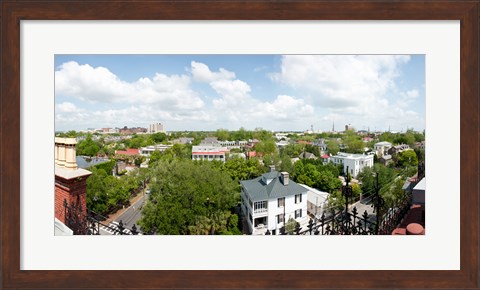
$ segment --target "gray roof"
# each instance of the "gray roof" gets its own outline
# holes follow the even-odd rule
[[[303,158],[308,159],[316,158],[316,157],[313,153],[307,152],[302,152],[299,157],[303,159]]]
[[[385,155],[383,156],[379,159],[390,160],[392,159],[392,156],[390,155]]]
[[[306,193],[308,190],[296,183],[290,179],[288,185],[284,185],[280,179],[281,174],[276,171],[265,173],[265,174],[252,180],[240,181],[241,185],[244,187],[252,201],[261,201],[270,199],[274,199],[299,194]],[[272,181],[267,184],[264,181],[264,176],[266,180],[267,179],[272,179]]]

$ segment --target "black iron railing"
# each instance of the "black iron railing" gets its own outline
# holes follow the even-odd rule
[[[64,198],[64,203],[65,225],[72,230],[74,235],[100,235],[101,233],[100,228],[107,232],[109,232],[114,235],[137,235],[141,234],[134,223],[130,229],[126,227],[121,220],[115,225],[110,224],[108,225],[101,222],[98,218],[100,215],[88,209],[84,211],[81,204],[69,203]]]
[[[295,230],[292,234],[337,235],[390,235],[394,229],[398,227],[411,208],[412,204],[412,193],[413,189],[421,179],[425,177],[425,169],[424,162],[420,162],[418,166],[417,176],[411,181],[409,186],[406,188],[404,197],[389,208],[385,208],[385,202],[379,193],[378,179],[378,175],[376,176],[377,180],[375,190],[375,192],[372,197],[372,206],[374,209],[375,216],[369,215],[366,209],[363,214],[358,213],[357,207],[353,207],[351,211],[348,210],[349,206],[349,200],[352,196],[352,191],[349,184],[350,178],[347,176],[345,185],[342,189],[342,193],[345,198],[345,209],[342,211],[336,211],[333,209],[323,213],[319,220],[315,222],[311,218],[305,230],[301,228],[299,223],[296,224]],[[280,230],[281,235],[287,234],[283,226]],[[268,230],[266,234],[270,234]]]

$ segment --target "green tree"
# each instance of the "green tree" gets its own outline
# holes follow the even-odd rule
[[[380,190],[385,186],[391,183],[397,175],[394,169],[386,167],[381,164],[376,163],[373,167],[367,167],[362,170],[359,174],[357,178],[361,181],[361,189],[365,197],[372,195],[375,191],[376,181],[376,175],[378,175],[378,181]]]
[[[387,208],[390,208],[394,206],[405,199],[407,197],[406,193],[402,188],[404,183],[404,179],[397,177],[394,182],[380,191],[380,195],[384,198],[385,202]]]
[[[294,168],[292,163],[291,160],[291,158],[287,155],[285,154],[280,157],[280,171],[285,172],[293,173]]]
[[[360,198],[361,193],[361,189],[360,185],[356,183],[352,183],[351,185],[350,183],[352,190],[353,196],[355,199]]]
[[[293,179],[298,178],[298,176],[303,175],[305,172],[305,167],[302,161],[296,161],[293,166],[294,168],[292,176]]]
[[[218,129],[216,132],[215,136],[219,139],[217,140],[223,141],[230,140],[230,132],[228,130],[224,129]]]
[[[396,135],[390,132],[385,132],[379,136],[379,141],[384,141],[389,142],[393,144],[396,142],[394,142],[395,136]]]
[[[252,133],[246,130],[242,127],[238,130],[239,131],[233,132],[233,139],[236,140],[245,140],[252,139]]]
[[[269,140],[265,141],[261,141],[256,144],[255,147],[254,146],[256,152],[263,156],[270,155],[276,153],[277,149],[275,142],[272,140]]]
[[[294,219],[290,217],[286,224],[285,225],[285,229],[287,234],[292,235],[294,233],[296,225],[297,225],[297,221]]]
[[[127,147],[130,148],[136,148],[136,149],[147,145],[145,138],[142,137],[138,135],[133,135],[133,137],[127,140]]]
[[[324,171],[320,172],[317,179],[316,178],[315,186],[321,190],[330,193],[340,188],[342,184],[338,177],[333,175],[330,171]]]
[[[252,136],[253,138],[261,141],[272,140],[273,140],[273,134],[270,132],[266,130],[259,128],[257,128],[252,134]]]
[[[287,144],[282,150],[282,154],[287,155],[292,158],[297,157],[303,152],[304,148],[304,146],[300,144]]]
[[[225,231],[231,209],[239,202],[240,198],[237,183],[225,172],[216,170],[210,162],[191,162],[191,160],[177,160],[168,161],[160,160],[152,169],[152,176],[150,200],[145,204],[142,210],[142,217],[139,224],[145,232],[154,229],[157,234],[190,234],[207,233],[198,228],[205,228],[211,234],[219,234]]]
[[[331,139],[326,142],[327,144],[327,149],[330,154],[335,155],[340,151],[339,144],[337,140],[335,139]]]
[[[108,204],[108,197],[106,191],[106,186],[104,180],[107,176],[106,170],[93,168],[91,170],[92,173],[87,180],[87,195],[86,193],[87,208],[97,213],[103,214],[107,214]]]
[[[346,150],[346,152],[351,153],[363,153],[364,151],[365,143],[364,145],[363,141],[358,138],[349,138],[345,140]]]
[[[79,142],[76,147],[77,155],[94,156],[99,152],[100,148],[100,146],[92,139],[92,135],[88,134],[85,139]]]
[[[398,158],[397,165],[399,167],[415,167],[419,164],[418,163],[417,155],[414,150],[404,150],[398,154]]]
[[[330,208],[336,210],[343,210],[345,207],[345,198],[340,190],[334,190],[328,197],[328,203]]]
[[[415,137],[412,132],[408,132],[404,134],[397,134],[394,139],[393,142],[395,144],[408,144],[409,146],[413,146],[415,142]]]
[[[159,132],[152,134],[151,137],[154,143],[160,143],[166,140],[167,140],[167,136],[166,134],[161,132]]]
[[[160,160],[162,156],[162,153],[158,150],[153,151],[150,155],[149,160],[149,166],[150,166]]]
[[[314,154],[317,158],[320,157],[321,154],[320,149],[318,146],[310,145],[311,144],[307,144],[306,143],[304,151],[305,150],[307,152]]]
[[[115,166],[115,160],[111,160],[109,161],[94,165],[93,167],[94,167],[97,169],[103,169],[106,173],[108,175],[113,175],[113,169]],[[92,168],[91,166],[90,169]]]

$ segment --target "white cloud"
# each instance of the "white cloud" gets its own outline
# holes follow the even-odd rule
[[[394,87],[394,79],[398,74],[398,67],[409,60],[409,56],[392,56],[340,55],[289,55],[282,57],[281,72],[270,75],[272,79],[310,95],[313,102],[329,108],[340,108],[348,106],[370,104],[380,98],[384,97],[385,93]]]
[[[389,123],[396,127],[409,126],[424,127],[423,118],[418,117],[418,113],[407,114],[405,110],[409,109],[412,104],[420,95],[419,91],[413,87],[406,91],[401,91],[396,83],[400,75],[401,67],[410,61],[410,57],[405,55],[288,55],[282,57],[280,71],[269,75],[273,81],[289,87],[300,94],[304,94],[306,102],[315,107],[316,111],[323,111],[325,115],[323,121],[337,122],[337,130],[346,124],[354,124],[358,127],[367,127],[371,124],[388,127]],[[331,128],[331,124],[323,126]]]
[[[120,79],[106,68],[102,67],[93,67],[87,64],[81,65],[76,62],[71,61],[61,65],[55,73],[55,91],[57,96],[71,97],[92,103],[108,103],[117,104],[121,103],[132,104],[149,104],[163,110],[182,109],[186,110],[203,108],[204,102],[195,91],[190,88],[190,78],[185,75],[167,75],[158,73],[151,79],[147,77],[138,80],[134,82],[127,82]]]
[[[253,115],[256,117],[261,118],[262,117],[275,120],[285,120],[294,121],[306,116],[310,116],[314,113],[314,108],[310,105],[306,104],[303,99],[297,99],[293,97],[286,95],[280,95],[272,102],[261,102],[257,104],[256,109]]]
[[[62,113],[69,113],[76,112],[79,110],[76,106],[75,104],[68,102],[64,102],[59,104],[56,106],[56,111]]]
[[[168,130],[214,130],[218,128],[236,129],[243,127],[252,129],[256,127],[279,130],[301,130],[309,128],[312,123],[317,129],[330,130],[333,121],[337,130],[342,130],[345,124],[351,124],[358,129],[375,128],[383,130],[391,126],[394,130],[408,127],[423,128],[425,123],[424,115],[413,107],[424,93],[417,88],[400,89],[397,84],[403,65],[409,62],[409,56],[329,56],[289,55],[282,57],[278,72],[269,75],[276,89],[268,90],[268,84],[253,82],[248,83],[235,72],[225,68],[213,70],[205,63],[191,61],[187,74],[169,75],[160,72],[151,77],[143,77],[131,82],[125,81],[106,68],[68,62],[59,66],[55,74],[56,96],[63,102],[56,105],[55,122],[65,128],[145,126],[153,122],[164,122]],[[260,66],[252,69],[252,73],[266,69]],[[205,90],[205,84],[212,90]]]
[[[201,82],[205,82],[207,83],[218,80],[233,79],[235,78],[235,73],[229,71],[223,68],[220,68],[218,72],[212,72],[207,65],[204,64],[199,62],[192,61],[191,64],[191,72],[193,76],[194,80]]]
[[[273,121],[287,121],[293,123],[306,117],[310,117],[313,113],[314,109],[311,105],[306,104],[304,100],[285,95],[280,95],[270,102],[256,98],[249,84],[241,80],[236,78],[234,73],[222,68],[217,72],[213,71],[205,64],[196,62],[191,62],[192,67],[191,71],[195,80],[208,83],[213,90],[218,94],[219,98],[213,99],[212,103],[215,109],[212,113],[216,116],[219,122],[226,122],[241,124],[238,126],[256,127],[248,124],[254,124],[263,123],[265,126]]]

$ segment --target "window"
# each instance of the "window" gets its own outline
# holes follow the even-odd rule
[[[280,214],[276,216],[277,218],[277,223],[281,223],[284,222],[284,214]]]
[[[254,211],[257,212],[263,212],[267,210],[267,201],[261,201],[259,202],[255,202],[254,205]]]
[[[303,202],[302,201],[302,194],[299,194],[295,195],[295,204]]]
[[[302,216],[302,209],[299,209],[295,211],[295,218],[303,217]]]
[[[284,197],[282,198],[278,198],[277,203],[278,203],[278,207],[284,207],[285,205],[285,199]]]

